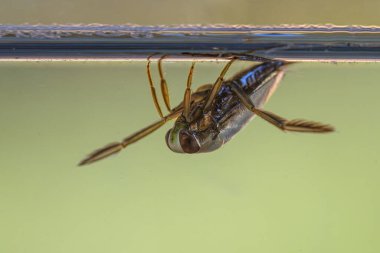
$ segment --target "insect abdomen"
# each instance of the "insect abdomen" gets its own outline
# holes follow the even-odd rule
[[[286,64],[281,61],[274,61],[272,62],[266,62],[259,65],[254,66],[235,75],[231,80],[241,86],[247,93],[251,93],[255,91],[263,82],[266,82],[266,79],[271,78],[274,73],[282,66]]]

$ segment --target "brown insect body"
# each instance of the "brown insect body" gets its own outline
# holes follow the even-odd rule
[[[194,67],[193,63],[189,73],[183,102],[175,108],[170,110],[170,105],[166,81],[163,76],[161,62],[164,57],[159,59],[159,70],[161,81],[161,88],[166,107],[171,111],[168,115],[163,116],[161,108],[158,102],[150,71],[150,59],[147,65],[148,78],[154,103],[161,119],[126,138],[122,141],[111,144],[95,151],[82,161],[80,165],[88,164],[117,153],[129,145],[141,139],[159,128],[171,119],[176,119],[174,126],[166,133],[166,143],[171,150],[178,153],[197,153],[208,152],[218,149],[231,139],[238,132],[256,115],[282,130],[288,131],[321,133],[334,131],[334,127],[316,122],[303,120],[288,120],[270,112],[261,109],[265,103],[278,86],[284,74],[284,69],[287,64],[281,61],[268,61],[241,71],[229,80],[224,81],[224,76],[234,60],[230,61],[224,68],[214,84],[204,85],[199,88],[192,94],[191,89],[192,78]]]

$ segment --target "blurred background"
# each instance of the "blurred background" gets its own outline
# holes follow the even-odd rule
[[[379,137],[380,119],[378,115],[380,66],[374,63],[299,63],[290,67],[280,87],[265,108],[285,117],[310,119],[335,125],[337,132],[325,135],[283,133],[259,119],[253,121],[229,143],[216,152],[197,155],[174,154],[166,147],[164,136],[171,123],[116,156],[87,167],[76,167],[77,163],[89,152],[110,142],[119,140],[158,119],[150,96],[144,63],[112,62],[0,62],[0,252],[72,252],[143,252],[259,252],[263,253],[380,252],[379,192]],[[214,23],[264,25],[299,24],[379,25],[380,1],[213,1],[91,1],[1,0],[0,23],[7,24],[95,23],[116,24],[134,23],[144,25],[175,24],[209,24]],[[170,63],[164,65],[173,104],[182,100],[189,63]],[[194,88],[201,84],[214,82],[224,63],[198,63],[194,75]],[[239,61],[229,72],[229,76],[253,64]],[[159,80],[154,67],[154,78],[157,85]]]
[[[338,25],[379,25],[378,11],[380,7],[380,2],[375,0],[366,0],[361,2],[338,0],[331,1],[327,0],[313,1],[309,0],[301,1],[293,0],[283,1],[269,0],[265,1],[257,0],[197,0],[189,1],[167,0],[154,1],[148,0],[133,1],[129,0],[122,1],[118,0],[80,0],[76,1],[42,0],[1,0],[0,18],[2,23],[18,24],[23,23],[42,23],[46,24],[57,23],[98,23],[115,24],[134,23],[144,25],[167,24],[208,24],[212,23],[235,24],[265,25],[280,24],[321,24],[332,23]]]

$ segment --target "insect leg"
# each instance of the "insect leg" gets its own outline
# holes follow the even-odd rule
[[[231,84],[230,86],[232,90],[239,98],[242,103],[250,110],[258,116],[280,129],[286,131],[305,132],[309,132],[322,133],[335,131],[333,127],[329,125],[311,121],[300,119],[288,120],[277,115],[271,112],[270,112],[255,108],[254,104],[252,102],[247,94],[237,85]]]
[[[203,112],[206,113],[210,108],[223,82],[224,78],[225,75],[231,65],[236,59],[234,58],[228,62],[221,72],[219,76],[215,82],[206,101],[206,103],[204,107]]]
[[[187,85],[184,96],[184,105],[183,114],[187,122],[190,122],[190,117],[189,119],[190,111],[191,93],[191,88],[193,72],[195,64],[195,62],[193,62],[190,69],[188,76],[187,83]]]
[[[171,110],[169,93],[167,83],[164,77],[164,75],[162,67],[162,60],[167,57],[167,55],[163,55],[159,60],[158,63],[158,67],[160,78],[161,91],[165,105],[168,111],[170,112]]]
[[[163,118],[163,114],[160,106],[158,102],[158,101],[155,88],[153,82],[150,69],[150,65],[151,61],[150,58],[154,55],[152,55],[148,57],[148,62],[146,67],[151,93],[153,100],[155,106],[158,113],[161,118]]]
[[[136,142],[158,129],[170,120],[177,118],[181,113],[183,109],[179,109],[169,114],[162,118],[158,121],[148,126],[129,136],[124,139],[123,141],[119,142],[112,143],[104,147],[97,150],[90,154],[83,160],[79,164],[79,166],[86,165],[100,160],[119,152],[131,144]]]

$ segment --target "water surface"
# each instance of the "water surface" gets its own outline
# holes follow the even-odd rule
[[[165,146],[164,136],[170,124],[116,156],[87,167],[76,167],[77,163],[90,151],[105,144],[122,138],[157,119],[157,115],[150,97],[144,63],[107,62],[89,63],[72,62],[4,63],[0,64],[0,140],[0,225],[0,252],[256,252],[377,252],[380,248],[378,240],[379,228],[379,160],[378,156],[380,119],[377,115],[379,106],[379,64],[360,64],[302,63],[291,66],[284,80],[265,108],[288,118],[303,118],[330,123],[338,129],[335,133],[322,135],[283,133],[260,119],[256,119],[223,148],[213,153],[194,155],[175,154]],[[173,101],[181,101],[189,63],[166,63],[165,68]],[[200,63],[195,66],[194,86],[214,81],[223,63]],[[230,70],[231,75],[251,63],[238,63]]]

